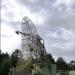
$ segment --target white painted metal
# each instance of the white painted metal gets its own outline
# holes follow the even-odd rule
[[[46,52],[44,45],[44,43],[43,39],[39,36],[36,30],[36,28],[34,24],[32,22],[28,17],[24,17],[21,24],[21,31],[16,31],[17,34],[20,34],[18,33],[22,34],[21,37],[21,51],[23,56],[21,61],[24,62],[22,61],[28,59],[26,58],[34,57],[36,59],[40,59],[41,53]],[[43,42],[41,42],[42,40]]]
[[[34,48],[35,49],[36,42],[36,38],[35,38],[37,34],[36,28],[34,24],[32,22],[28,17],[24,17],[22,21],[21,28],[21,32],[28,34],[29,34],[29,35],[22,35],[21,40],[22,49],[21,50],[23,55],[23,59],[26,59],[31,56],[30,51],[30,46]],[[28,36],[30,35],[31,35],[32,36]],[[32,37],[33,36],[35,37]]]

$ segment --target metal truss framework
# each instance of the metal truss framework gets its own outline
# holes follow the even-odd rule
[[[35,26],[32,22],[28,17],[24,17],[21,24],[21,32],[19,31],[17,31],[17,35],[18,33],[22,34],[21,37],[21,47],[22,49],[21,50],[23,55],[22,59],[26,60],[27,58],[32,57],[36,58],[36,56],[38,60],[39,59],[42,52],[46,53],[44,52],[46,52],[44,45],[44,42],[42,42],[43,40],[38,34]]]

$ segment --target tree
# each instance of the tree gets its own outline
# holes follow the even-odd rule
[[[72,61],[70,61],[69,65],[68,63],[69,70],[75,70],[75,61],[73,59]]]
[[[57,69],[60,70],[67,70],[68,68],[68,66],[64,59],[62,57],[58,57],[57,62],[56,60]]]
[[[51,54],[46,54],[44,57],[44,61],[49,63],[54,64],[55,62],[55,61]]]
[[[0,75],[8,75],[10,71],[11,66],[10,61],[10,60],[6,58],[2,61],[1,68],[0,66],[1,70]]]
[[[1,53],[1,48],[0,50],[0,55]]]
[[[17,62],[22,58],[22,52],[19,50],[17,49],[12,53],[11,58],[11,65],[12,67],[16,67]]]
[[[47,54],[48,60],[50,63],[54,64],[55,62],[55,61],[51,54]]]
[[[11,67],[10,62],[10,61],[8,53],[0,53],[0,75],[8,75],[8,74],[10,70],[10,65]]]

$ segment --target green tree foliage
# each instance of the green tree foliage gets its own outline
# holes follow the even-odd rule
[[[55,61],[51,54],[47,54],[48,60],[50,63],[54,64],[55,62]]]
[[[10,70],[11,65],[10,64],[10,60],[6,58],[2,61],[1,68],[1,72],[2,74],[0,75],[8,75]]]
[[[71,60],[73,61],[70,61],[69,65],[68,63],[69,70],[75,70],[75,61]]]
[[[68,66],[64,59],[62,57],[58,57],[57,61],[56,62],[58,71],[59,70],[64,70],[64,71],[68,69]]]
[[[11,68],[9,56],[7,53],[1,53],[0,51],[0,75],[8,75],[8,74],[10,70],[10,66]]]
[[[20,60],[22,58],[22,54],[20,50],[17,49],[12,53],[11,58],[11,65],[12,67],[16,67],[16,65],[19,59]]]
[[[50,63],[54,64],[55,62],[55,61],[51,54],[46,54],[44,57],[44,62]]]
[[[20,50],[16,49],[12,54],[10,58],[8,53],[2,53],[0,49],[0,75],[8,75],[8,74],[10,70],[10,68],[15,67],[16,67],[16,65],[17,61],[21,59],[22,58],[22,54]]]

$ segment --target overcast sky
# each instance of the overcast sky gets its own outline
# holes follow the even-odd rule
[[[1,49],[3,52],[7,52],[11,53],[14,49],[19,48],[20,48],[20,43],[21,45],[20,40],[21,42],[20,37],[21,36],[16,35],[15,32],[16,30],[20,30],[20,25],[23,17],[26,16],[30,18],[33,22],[35,25],[40,36],[44,39],[45,43],[45,45],[47,52],[52,54],[52,55],[56,60],[59,57],[63,57],[66,61],[75,60],[75,0],[2,0],[1,3]]]

